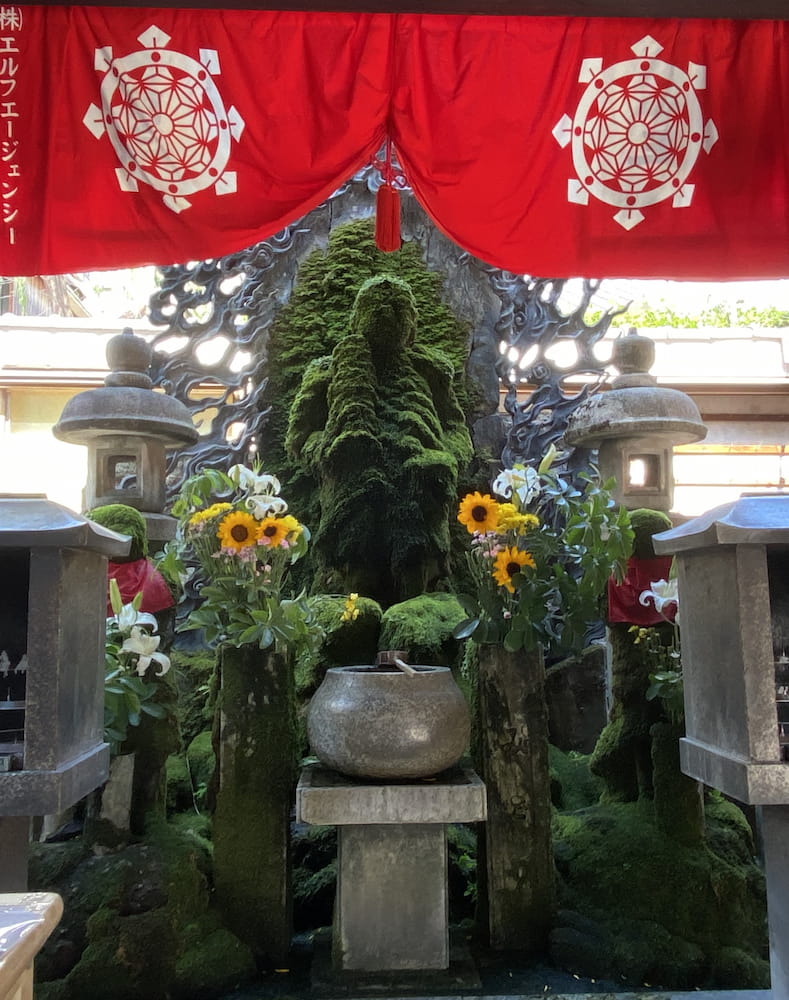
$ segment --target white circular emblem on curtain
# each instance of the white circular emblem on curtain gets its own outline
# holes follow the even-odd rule
[[[631,229],[645,219],[641,210],[672,197],[673,208],[690,206],[695,186],[687,181],[702,149],[707,154],[719,137],[713,120],[705,120],[696,92],[706,87],[706,67],[690,63],[686,71],[656,58],[663,48],[649,35],[630,47],[637,57],[605,68],[601,58],[583,60],[578,81],[588,83],[572,118],[565,114],[552,131],[562,148],[570,144],[576,176],[568,181],[568,201],[587,205],[590,196],[619,209],[613,217],[624,229]]]
[[[82,122],[98,139],[106,132],[120,164],[115,173],[123,191],[137,191],[141,182],[161,192],[165,206],[178,213],[191,205],[185,196],[213,186],[217,196],[236,192],[236,173],[227,169],[233,140],[238,141],[246,123],[234,107],[226,109],[213,77],[221,74],[216,50],[199,49],[199,61],[167,47],[171,37],[153,25],[138,38],[144,49],[116,59],[110,46],[96,49],[94,68],[104,74],[101,84],[101,108],[91,103]]]

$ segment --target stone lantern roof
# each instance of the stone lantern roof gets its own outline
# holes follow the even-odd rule
[[[655,377],[648,373],[655,359],[654,342],[631,328],[626,335],[613,342],[611,365],[620,372],[611,381],[609,390],[588,397],[573,413],[565,437],[568,444],[592,448],[611,438],[657,436],[670,439],[672,445],[685,444],[703,439],[707,433],[696,405],[688,395],[678,390],[659,386]]]
[[[564,437],[568,445],[598,450],[598,466],[603,479],[613,478],[616,484],[612,493],[614,500],[630,509],[647,507],[668,512],[674,506],[673,447],[703,439],[706,435],[706,429],[696,405],[689,396],[678,390],[660,386],[649,372],[655,357],[654,342],[631,328],[628,334],[614,341],[611,364],[619,372],[611,381],[609,389],[587,397],[571,415]]]
[[[88,390],[78,394],[68,401],[53,432],[58,439],[71,443],[88,444],[91,440],[104,436],[121,434],[155,438],[166,448],[181,447],[196,442],[198,435],[187,408],[176,398],[154,390],[152,381],[147,373],[151,363],[152,349],[145,340],[126,327],[122,333],[112,338],[107,345],[107,360],[111,370],[104,380],[104,387]]]

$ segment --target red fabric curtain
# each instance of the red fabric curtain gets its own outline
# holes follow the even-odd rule
[[[445,232],[473,254],[510,271],[549,276],[708,278],[787,276],[789,272],[789,172],[786,96],[789,92],[789,24],[781,22],[413,16],[403,19],[398,39],[392,134],[411,184],[421,203]]]
[[[273,234],[320,203],[371,157],[383,141],[389,97],[390,23],[386,18],[361,15],[20,6],[21,28],[0,30],[0,55],[16,63],[15,89],[5,97],[0,63],[0,175],[4,182],[0,274],[46,274],[216,257],[245,247]],[[3,120],[4,102],[13,102],[19,118]],[[11,178],[8,164],[18,165]]]
[[[3,6],[0,17],[0,275],[46,274],[221,256],[267,238],[317,205],[372,156],[389,133],[416,197],[439,226],[470,253],[505,269],[538,275],[704,278],[789,276],[789,161],[786,134],[787,22],[384,15]]]

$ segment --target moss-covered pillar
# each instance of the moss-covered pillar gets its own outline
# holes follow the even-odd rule
[[[555,890],[551,835],[551,812],[547,712],[544,688],[544,663],[542,650],[509,652],[496,645],[482,645],[479,649],[479,670],[480,750],[482,775],[486,785],[488,806],[485,847],[486,865],[481,873],[486,882],[485,898],[491,946],[498,950],[515,950],[537,954],[545,951],[555,906]]]
[[[668,837],[689,845],[701,844],[705,838],[705,821],[702,784],[682,773],[680,765],[679,741],[684,735],[684,723],[658,722],[651,727],[655,817],[657,826]]]
[[[261,964],[283,964],[288,954],[291,936],[291,913],[289,835],[290,816],[296,772],[295,761],[293,670],[283,655],[246,646],[222,648],[219,661],[221,691],[216,752],[219,781],[213,822],[214,880],[217,904],[229,928],[252,949]]]

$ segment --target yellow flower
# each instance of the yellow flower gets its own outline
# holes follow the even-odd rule
[[[231,503],[216,503],[206,508],[196,512],[189,519],[188,524],[191,528],[197,526],[217,516],[225,511],[233,509]]]
[[[340,616],[340,621],[345,622],[355,620],[359,617],[359,609],[355,606],[358,599],[358,593],[351,593],[345,602],[345,607]]]
[[[460,523],[466,526],[469,533],[479,532],[483,533],[496,531],[499,505],[488,493],[483,495],[478,492],[467,494],[460,504],[457,518]]]
[[[259,536],[259,525],[252,516],[242,511],[234,511],[223,518],[218,527],[217,536],[223,549],[233,549],[239,551],[255,544]]]
[[[299,537],[303,530],[303,527],[299,521],[292,515],[286,515],[279,519],[281,524],[285,527],[287,540],[292,541]]]
[[[262,544],[270,548],[275,548],[280,547],[287,538],[289,533],[288,518],[277,518],[269,516],[259,522],[259,537]],[[296,521],[291,516],[290,521]]]
[[[499,586],[505,587],[510,593],[514,593],[514,586],[511,579],[526,566],[535,569],[536,565],[534,557],[528,552],[510,546],[498,554],[494,562],[493,576]]]
[[[539,526],[539,519],[533,514],[519,512],[516,506],[511,503],[503,503],[499,505],[497,531],[501,533],[511,530],[520,535]]]

